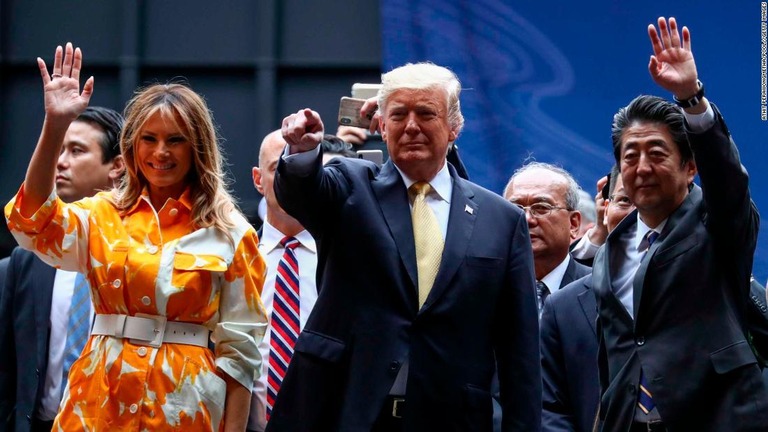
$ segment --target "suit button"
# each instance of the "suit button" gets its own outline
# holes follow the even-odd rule
[[[635,385],[631,384],[629,385],[628,386],[628,391],[631,395],[635,395],[636,393],[636,389]]]
[[[26,415],[26,417],[27,421],[31,423],[32,419],[31,415]]]
[[[636,339],[636,344],[639,346],[643,346],[645,344],[645,340],[644,337],[641,336]]]
[[[37,377],[41,376],[40,375],[40,370],[38,369],[37,368],[35,372]]]
[[[391,371],[395,371],[399,369],[400,363],[397,361],[392,361],[390,364],[390,369]]]

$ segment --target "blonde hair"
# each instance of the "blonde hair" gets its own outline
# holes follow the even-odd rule
[[[146,122],[152,115],[159,112],[167,119],[174,122],[192,146],[193,166],[188,175],[188,179],[192,204],[192,222],[196,228],[214,227],[227,237],[230,242],[234,241],[229,231],[235,224],[232,213],[239,212],[233,198],[228,190],[228,183],[223,171],[224,159],[219,148],[217,135],[212,116],[203,98],[185,85],[174,83],[169,84],[154,84],[136,91],[133,98],[127,104],[124,112],[125,122],[120,138],[120,149],[125,162],[126,172],[119,187],[113,193],[114,204],[121,211],[125,211],[132,207],[140,197],[142,190],[149,183],[139,169],[135,154],[135,145]]]
[[[457,76],[447,68],[427,62],[409,63],[382,75],[382,87],[378,94],[379,115],[384,115],[388,98],[396,91],[400,89],[413,89],[417,90],[437,88],[443,88],[447,95],[447,105],[448,109],[447,118],[451,127],[458,134],[464,126],[464,119],[461,111],[459,98],[461,90],[461,84]]]

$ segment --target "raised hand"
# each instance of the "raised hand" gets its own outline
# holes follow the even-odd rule
[[[79,81],[82,63],[82,53],[80,48],[73,48],[72,43],[67,43],[64,49],[60,46],[56,48],[53,67],[53,71],[50,76],[45,62],[40,58],[36,58],[44,86],[44,99],[46,116],[48,121],[55,120],[70,122],[83,112],[88,105],[93,91],[94,78],[90,77],[84,85],[81,94]]]
[[[324,127],[319,114],[311,109],[306,108],[288,116],[283,120],[281,129],[283,137],[290,147],[290,154],[312,150],[317,147],[323,139],[324,131]]]
[[[654,53],[651,57],[648,68],[652,78],[658,85],[670,92],[679,99],[687,99],[695,95],[698,90],[696,65],[691,49],[691,36],[687,27],[682,27],[682,39],[679,32],[675,18],[670,18],[668,23],[664,17],[659,17],[658,22],[658,32],[652,23],[648,27],[648,32],[652,45]]]

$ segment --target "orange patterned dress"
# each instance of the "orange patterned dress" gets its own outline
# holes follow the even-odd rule
[[[23,187],[5,208],[8,225],[21,246],[34,252],[46,262],[58,268],[85,273],[89,281],[96,314],[134,314],[140,313],[165,316],[169,320],[200,324],[209,329],[216,344],[215,354],[203,347],[179,344],[164,344],[157,348],[132,343],[128,340],[100,335],[91,336],[80,357],[71,368],[67,387],[54,424],[53,431],[205,431],[222,429],[226,387],[222,374],[227,374],[250,390],[261,362],[258,346],[268,322],[259,296],[266,268],[258,250],[256,232],[240,214],[235,215],[236,227],[230,230],[233,242],[212,228],[194,229],[190,215],[191,203],[188,190],[177,200],[169,199],[158,212],[151,206],[146,191],[133,207],[122,215],[114,208],[107,191],[71,204],[62,203],[53,193],[31,218],[25,218],[18,212],[19,204],[24,198]]]

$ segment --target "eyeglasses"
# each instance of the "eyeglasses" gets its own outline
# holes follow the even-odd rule
[[[627,195],[622,195],[614,194],[609,197],[611,204],[623,209],[631,208],[633,204]]]
[[[538,202],[540,203],[535,203],[529,206],[523,206],[516,203],[512,203],[520,208],[524,212],[528,211],[534,217],[539,218],[548,216],[554,210],[570,210],[569,208],[563,207],[554,206],[543,202]]]

